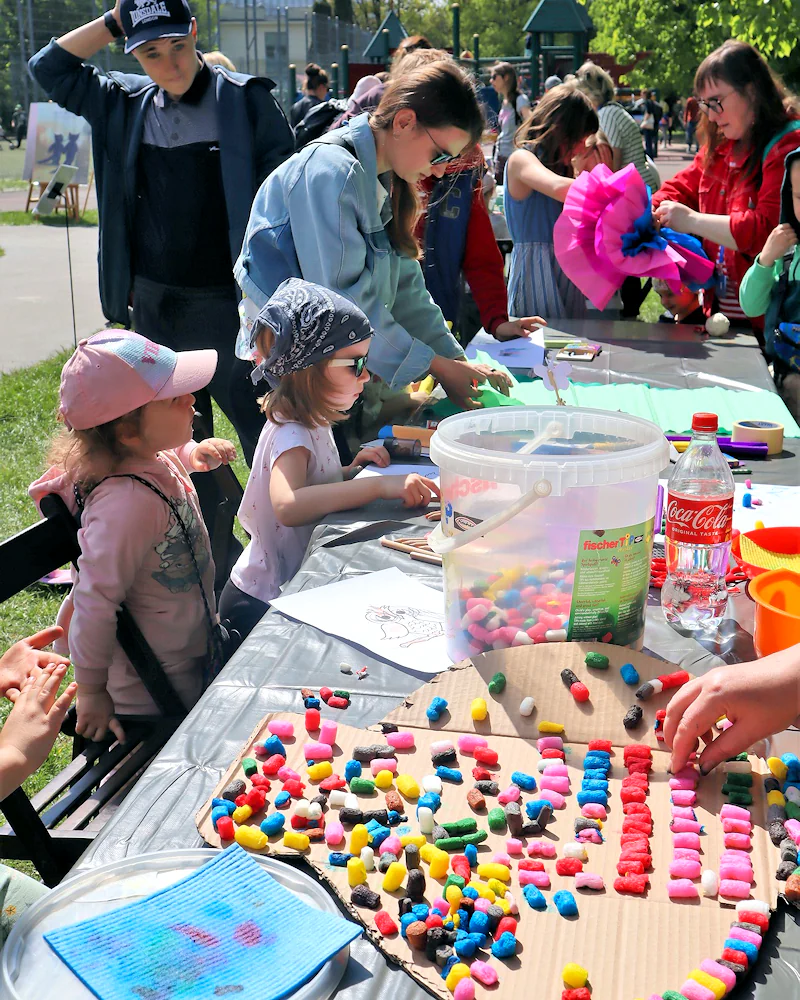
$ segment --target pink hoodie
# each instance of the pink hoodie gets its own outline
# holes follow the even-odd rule
[[[187,708],[192,706],[202,691],[202,668],[207,646],[206,616],[182,530],[165,501],[140,483],[123,477],[105,480],[87,497],[78,534],[81,552],[73,587],[59,611],[58,622],[65,630],[62,653],[71,657],[78,684],[105,685],[119,715],[154,715],[159,713],[116,639],[116,613],[124,601]],[[174,451],[163,451],[153,461],[127,460],[120,465],[116,473],[134,473],[148,480],[174,500],[189,531],[212,616],[216,615],[210,542],[191,479],[184,466],[195,447],[194,441]],[[72,482],[61,469],[52,467],[28,489],[36,504],[48,493],[59,493],[73,512],[77,511]]]

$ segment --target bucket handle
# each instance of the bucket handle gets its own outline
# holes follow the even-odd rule
[[[440,555],[447,554],[489,533],[504,524],[518,513],[539,500],[548,497],[552,491],[552,485],[547,479],[540,479],[534,485],[531,490],[524,494],[507,509],[454,536],[445,536],[440,522],[428,538],[428,543],[432,550]],[[521,448],[519,454],[532,454],[545,442],[563,433],[562,423],[551,421],[542,432]]]
[[[440,522],[428,537],[428,544],[433,551],[441,555],[447,554],[489,533],[504,524],[520,512],[534,503],[549,496],[552,491],[552,485],[549,480],[541,479],[534,484],[533,488],[519,498],[506,509],[456,535],[445,536]]]

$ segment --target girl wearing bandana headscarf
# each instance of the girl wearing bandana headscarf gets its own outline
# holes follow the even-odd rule
[[[298,570],[315,524],[332,512],[354,508],[379,498],[401,500],[406,507],[425,506],[439,492],[435,483],[419,475],[377,476],[347,481],[357,466],[374,463],[385,468],[390,458],[383,447],[362,448],[351,465],[342,468],[333,438],[332,424],[344,419],[370,378],[365,365],[374,331],[363,311],[337,293],[293,277],[283,282],[259,313],[250,333],[250,347],[258,364],[253,374],[254,381],[264,377],[272,390],[260,401],[266,418],[238,515],[251,540],[235,565],[220,598],[220,618],[245,637],[266,612],[269,602]]]

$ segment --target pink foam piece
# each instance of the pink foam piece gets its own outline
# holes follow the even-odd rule
[[[671,814],[673,818],[695,820],[696,816],[695,812],[692,808],[673,805],[671,807]]]
[[[338,726],[336,722],[326,719],[321,723],[320,730],[319,742],[327,744],[332,746],[336,741]]]
[[[546,749],[563,749],[563,739],[559,736],[547,736],[537,739],[537,748],[540,753]]]
[[[458,748],[461,753],[472,754],[479,747],[488,747],[488,741],[483,737],[477,734],[469,733],[460,736],[458,740]]]
[[[403,850],[402,844],[399,836],[393,834],[383,840],[380,846],[380,852],[383,853],[389,852],[398,857]]]
[[[415,740],[414,733],[410,731],[399,731],[394,733],[390,733],[386,735],[387,744],[398,749],[412,749],[415,745]]]
[[[585,872],[577,872],[574,878],[575,889],[583,888],[597,890],[602,890],[604,887],[604,881],[601,875]]]
[[[468,606],[465,617],[474,622],[481,622],[489,613],[489,608],[482,604],[476,604],[469,608]]]
[[[474,1000],[475,994],[475,985],[471,977],[466,977],[457,983],[453,995],[454,1000]]]
[[[284,764],[277,772],[277,777],[284,782],[291,779],[302,780],[299,774],[294,769]]]
[[[474,607],[482,606],[488,609],[491,608],[493,603],[490,599],[481,597],[479,598],[472,597],[474,598],[468,598],[466,602],[466,608],[469,610]]]
[[[671,800],[673,804],[680,806],[685,806],[689,807],[695,805],[697,800],[697,795],[695,791],[683,790],[674,790],[671,794]]]
[[[489,900],[482,897],[480,897],[474,901],[474,910],[485,912],[487,912],[490,906],[492,905]]]
[[[694,833],[675,833],[673,836],[673,847],[688,848],[700,851],[701,847],[700,838],[698,834]]]
[[[713,959],[704,959],[700,965],[700,969],[710,975],[720,980],[725,985],[728,993],[736,986],[736,976],[734,972],[726,967],[721,965]]]
[[[554,809],[561,809],[565,807],[566,803],[565,797],[560,793],[556,791],[548,789],[542,789],[539,795],[540,798],[549,801]]]
[[[292,738],[294,734],[294,724],[290,721],[286,720],[274,719],[269,722],[267,728],[270,733],[277,736],[282,739],[287,738]]]
[[[729,819],[724,819],[722,822],[724,833],[734,833],[750,835],[752,831],[752,823],[748,821]]]
[[[581,810],[581,815],[586,818],[590,818],[603,820],[607,820],[607,811],[606,807],[598,803],[586,803]]]
[[[546,767],[542,773],[546,776],[568,776],[569,770],[566,764],[553,762]]]
[[[697,786],[697,780],[693,779],[673,777],[669,779],[669,786],[671,790],[694,790]]]
[[[518,801],[521,795],[521,791],[518,786],[512,785],[498,795],[498,802],[502,805],[512,802]]]
[[[688,848],[674,848],[673,853],[673,860],[687,860],[699,862],[701,858],[700,851]]]
[[[577,839],[582,842],[588,842],[596,844],[601,844],[604,842],[600,833],[594,829],[586,829],[579,832]]]
[[[330,821],[326,823],[324,833],[326,844],[329,846],[334,847],[340,844],[344,838],[344,827],[339,821]]]
[[[725,803],[720,810],[720,815],[721,819],[735,819],[749,821],[751,820],[751,814],[748,809],[735,805],[729,803]]]
[[[551,883],[549,873],[542,871],[527,871],[523,870],[519,872],[519,882],[521,886],[532,884],[540,888],[549,888]]]
[[[800,845],[800,822],[793,819],[785,820],[784,827],[787,833],[796,844]]]
[[[727,859],[742,860],[751,862],[751,856],[747,851],[736,849],[724,849],[720,858]]]
[[[699,983],[695,980],[689,979],[681,986],[680,991],[687,1000],[715,1000],[714,993],[707,987]]]
[[[683,879],[696,879],[700,877],[702,870],[702,866],[700,862],[687,859],[676,859],[671,862],[669,866],[669,875],[680,880]]]
[[[370,763],[371,772],[373,776],[377,775],[381,770],[388,770],[393,774],[397,774],[398,762],[396,758],[375,758]]]
[[[727,934],[731,938],[749,942],[759,948],[761,947],[762,939],[761,935],[747,929],[732,926]]]
[[[449,904],[443,897],[437,897],[432,904],[432,909],[438,912],[442,916],[449,914],[450,910]]]
[[[496,969],[491,964],[478,960],[474,960],[470,966],[471,977],[486,986],[494,985],[498,980],[498,974]]]
[[[491,862],[502,865],[510,869],[512,867],[513,863],[508,854],[503,852],[495,852],[491,858]]]
[[[470,624],[467,629],[468,633],[476,640],[482,643],[486,643],[490,641],[490,633],[481,625],[477,623]]]
[[[445,752],[456,749],[452,740],[445,739],[433,742],[430,746],[430,753],[433,755],[441,752]],[[475,737],[478,739],[482,739],[482,737]]]
[[[699,895],[697,887],[694,883],[687,878],[679,878],[671,880],[667,883],[667,890],[669,898],[695,898]]]
[[[695,833],[699,834],[703,828],[701,824],[695,820],[679,818],[674,818],[670,824],[670,829],[675,833]]]
[[[692,780],[696,782],[699,781],[699,771],[694,767],[690,765],[687,765],[672,775],[673,778]]]
[[[734,848],[740,850],[748,850],[752,848],[752,843],[750,835],[739,833],[724,833],[724,844],[726,848]]]
[[[315,741],[304,744],[303,753],[305,759],[317,761],[322,760],[330,760],[334,754],[330,744]]]
[[[556,845],[551,841],[540,841],[536,840],[528,845],[527,852],[530,857],[553,858],[556,856]]]
[[[506,849],[509,854],[513,855],[522,854],[523,852],[523,842],[517,838],[508,838],[506,841]]]
[[[734,863],[735,862],[720,863],[719,875],[721,879],[731,879],[738,880],[752,884],[754,878],[752,866],[742,862]]]
[[[555,791],[562,795],[566,795],[570,790],[570,781],[568,777],[543,775],[540,781],[540,789],[542,792],[547,791]]]
[[[751,887],[750,883],[738,880],[726,879],[721,879],[719,887],[719,896],[735,899],[747,899],[750,895],[751,891]]]

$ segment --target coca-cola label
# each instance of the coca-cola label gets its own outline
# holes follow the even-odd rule
[[[666,537],[673,542],[681,544],[702,545],[714,545],[730,541],[732,530],[733,497],[717,500],[702,498],[679,496],[670,492],[668,496],[666,527]]]

